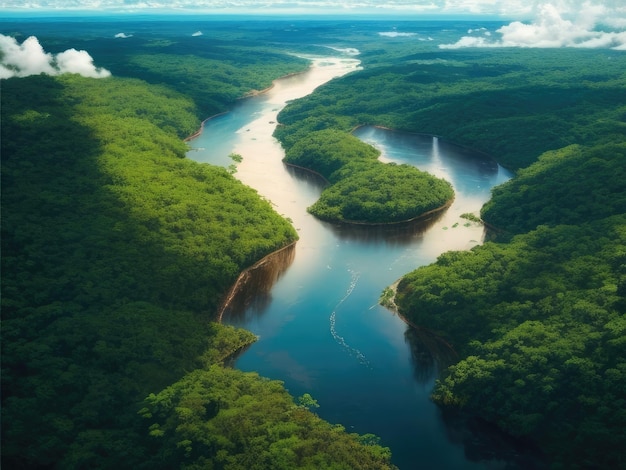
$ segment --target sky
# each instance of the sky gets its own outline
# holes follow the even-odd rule
[[[54,12],[131,13],[169,12],[174,13],[261,13],[273,14],[290,13],[349,14],[406,14],[418,17],[427,15],[431,16],[464,15],[498,17],[519,20],[531,19],[542,5],[548,3],[564,14],[574,14],[580,9],[589,4],[609,12],[614,12],[623,19],[626,15],[626,2],[622,0],[0,0],[0,9],[25,12]]]
[[[336,1],[326,0],[0,0],[0,11],[11,12],[25,16],[51,14],[59,15],[80,14],[113,14],[184,13],[268,14],[272,15],[314,13],[350,15],[376,13],[379,18],[384,14],[401,15],[403,19],[420,19],[471,16],[476,19],[485,18],[501,18],[502,26],[493,30],[482,27],[470,29],[454,43],[438,45],[443,49],[482,47],[511,47],[556,48],[561,47],[600,48],[626,51],[626,0],[340,0]],[[95,78],[104,78],[111,74],[106,70],[97,68],[88,52],[71,49],[55,55],[46,53],[36,37],[27,38],[21,44],[14,38],[0,34],[0,78],[43,73],[54,75],[67,72],[78,73]],[[129,36],[121,32],[115,37],[122,40]],[[407,41],[412,37],[406,34]]]

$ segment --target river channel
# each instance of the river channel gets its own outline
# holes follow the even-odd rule
[[[305,211],[318,197],[323,187],[317,177],[288,168],[282,163],[283,149],[272,136],[278,113],[288,101],[310,94],[318,85],[357,69],[360,63],[352,58],[313,59],[308,72],[278,80],[267,93],[241,100],[231,112],[206,121],[202,134],[190,142],[189,159],[225,166],[235,164],[227,155],[235,152],[243,157],[235,176],[272,202],[277,212],[291,219],[301,238],[287,258],[288,268],[273,274],[271,288],[252,294],[244,309],[227,312],[222,321],[249,329],[260,337],[236,362],[237,368],[282,381],[294,397],[309,392],[321,405],[315,412],[328,421],[344,425],[348,431],[376,434],[392,450],[394,463],[402,470],[416,468],[441,469],[498,468],[498,462],[485,462],[468,455],[461,434],[445,423],[438,408],[428,399],[438,370],[401,319],[377,304],[382,290],[412,269],[434,262],[439,254],[451,250],[466,250],[483,242],[484,227],[460,217],[465,212],[477,213],[490,195],[490,188],[509,179],[512,175],[486,156],[477,155],[430,136],[409,135],[373,127],[361,127],[354,135],[382,150],[381,161],[411,164],[453,183],[457,198],[447,211],[419,225],[392,229],[336,226],[317,220]]]

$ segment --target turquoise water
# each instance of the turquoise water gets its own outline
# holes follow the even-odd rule
[[[271,136],[275,114],[283,105],[280,99],[296,89],[305,94],[308,77],[302,76],[283,81],[267,95],[245,100],[230,113],[207,122],[203,134],[191,142],[190,158],[227,166],[233,163],[227,156],[231,151],[244,157],[236,175],[273,202],[279,212],[292,219],[301,236],[293,260],[268,293],[263,293],[247,309],[225,316],[224,321],[247,328],[259,336],[259,341],[237,360],[236,367],[282,381],[295,397],[308,392],[320,403],[318,414],[329,422],[342,424],[350,431],[376,434],[393,452],[393,460],[401,469],[420,468],[446,469],[486,468],[487,463],[469,460],[458,431],[445,424],[438,408],[428,399],[438,370],[431,360],[413,352],[418,348],[403,321],[377,303],[383,289],[411,270],[434,261],[443,252],[452,249],[468,249],[483,241],[483,228],[460,217],[463,212],[477,212],[490,195],[490,188],[507,180],[511,175],[492,160],[428,136],[409,135],[372,127],[359,128],[354,134],[381,149],[381,160],[412,164],[452,182],[456,193],[455,202],[445,213],[421,225],[399,229],[341,227],[318,221],[306,212],[306,207],[315,201],[322,189],[321,183],[311,176],[290,170],[281,163],[282,149]],[[491,462],[488,468],[498,468],[499,463]]]

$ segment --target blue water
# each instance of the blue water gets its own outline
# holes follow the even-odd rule
[[[488,157],[473,153],[432,137],[402,134],[373,127],[361,127],[354,134],[381,149],[381,160],[412,164],[452,182],[456,193],[455,202],[446,213],[419,227],[395,230],[340,227],[318,221],[305,210],[320,194],[322,186],[313,178],[294,173],[279,162],[284,155],[279,145],[263,142],[255,133],[255,121],[263,120],[264,106],[276,111],[275,97],[259,97],[243,101],[230,113],[207,122],[203,134],[191,143],[190,158],[229,166],[233,161],[226,157],[232,151],[243,152],[244,163],[253,158],[256,164],[272,166],[271,179],[258,171],[245,171],[244,181],[263,194],[272,192],[278,210],[292,219],[301,236],[293,262],[262,303],[252,304],[245,313],[224,320],[258,334],[260,339],[236,362],[236,367],[282,381],[295,397],[309,392],[319,403],[318,415],[333,423],[340,423],[350,431],[375,434],[392,450],[394,463],[402,469],[419,468],[453,469],[464,468],[485,468],[486,463],[469,461],[462,445],[453,441],[437,407],[429,399],[438,369],[414,363],[405,335],[407,327],[399,318],[377,303],[383,289],[411,270],[434,261],[439,254],[450,249],[467,249],[483,242],[483,228],[460,217],[463,212],[477,212],[490,195],[490,188],[509,179],[511,175]],[[280,188],[286,189],[283,197],[275,195]]]

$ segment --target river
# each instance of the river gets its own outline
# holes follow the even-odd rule
[[[420,468],[447,469],[472,468],[499,468],[502,462],[486,462],[470,456],[463,444],[466,434],[445,423],[437,406],[429,398],[438,369],[402,320],[377,303],[383,289],[411,270],[434,261],[440,253],[450,250],[465,250],[483,242],[484,227],[460,217],[465,212],[477,213],[490,195],[490,188],[509,179],[512,175],[490,159],[428,136],[409,135],[372,127],[358,128],[354,135],[382,150],[381,161],[409,163],[452,182],[457,197],[449,210],[422,224],[396,229],[335,226],[317,220],[305,211],[318,197],[323,187],[317,177],[286,167],[282,162],[284,152],[272,135],[279,111],[289,101],[308,94],[324,82],[358,69],[360,63],[352,58],[314,59],[308,72],[278,80],[269,92],[240,101],[231,112],[207,121],[201,135],[190,142],[192,149],[187,156],[193,160],[226,166],[234,164],[228,155],[235,152],[243,157],[235,176],[272,202],[278,212],[291,219],[300,236],[294,252],[287,256],[288,268],[271,273],[271,288],[261,289],[245,309],[231,311],[223,320],[258,334],[260,340],[236,361],[236,367],[282,381],[295,397],[309,392],[321,405],[316,411],[323,419],[344,425],[348,431],[376,434],[393,452],[393,462],[402,469]]]

